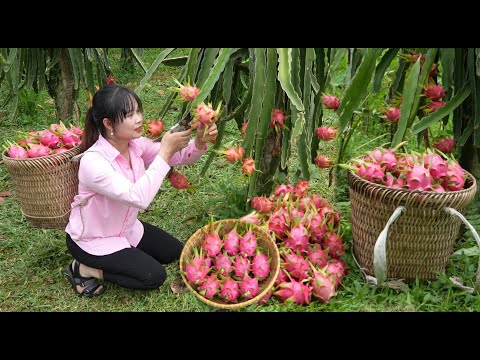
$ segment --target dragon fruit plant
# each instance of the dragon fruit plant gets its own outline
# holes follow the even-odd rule
[[[68,128],[61,122],[58,124],[52,124],[49,129],[38,131],[19,132],[23,135],[14,142],[8,141],[3,146],[8,156],[15,159],[39,158],[64,152],[79,145],[83,134],[83,130],[72,125]]]

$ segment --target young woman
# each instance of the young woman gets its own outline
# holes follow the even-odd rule
[[[162,285],[168,275],[162,265],[177,260],[180,256],[183,246],[181,242],[160,228],[136,219],[139,210],[147,208],[157,193],[171,166],[193,164],[207,149],[207,143],[218,134],[216,125],[211,125],[206,133],[202,127],[198,128],[194,139],[190,140],[192,129],[174,133],[167,131],[160,142],[154,142],[142,136],[142,104],[138,96],[128,88],[113,84],[108,84],[100,89],[93,97],[92,107],[87,112],[84,132],[81,146],[85,152],[80,160],[78,193],[73,200],[69,222],[65,230],[67,247],[74,259],[65,271],[73,288],[80,296],[85,295],[89,297],[103,293],[105,289],[98,279],[132,289],[156,289]]]

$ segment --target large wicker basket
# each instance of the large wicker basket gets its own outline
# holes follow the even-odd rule
[[[68,222],[72,201],[78,190],[78,161],[71,161],[72,157],[80,153],[80,147],[77,146],[65,152],[44,157],[23,159],[14,159],[8,156],[4,151],[2,155],[4,164],[7,166],[16,194],[19,200],[22,212],[31,226],[43,228],[64,228]]]
[[[188,287],[198,299],[210,306],[217,308],[228,310],[235,310],[255,303],[262,299],[272,287],[278,275],[280,267],[280,259],[279,252],[274,240],[267,231],[260,227],[249,223],[245,221],[236,219],[219,220],[213,223],[213,227],[215,230],[220,223],[221,225],[219,232],[221,238],[227,233],[232,230],[236,223],[238,223],[237,230],[239,232],[243,231],[248,226],[252,226],[252,230],[256,236],[257,240],[257,245],[265,250],[267,255],[272,259],[270,266],[270,272],[267,278],[259,282],[259,291],[258,295],[251,299],[245,300],[240,300],[236,303],[228,303],[217,297],[211,300],[206,298],[197,292],[197,291],[187,280],[184,274],[186,269],[187,259],[193,258],[193,247],[200,247],[204,237],[203,235],[205,231],[209,231],[212,228],[210,224],[206,225],[198,230],[189,238],[184,247],[180,259],[180,269],[183,280]]]
[[[387,269],[387,277],[398,279],[412,280],[416,278],[425,279],[435,279],[439,272],[444,272],[455,241],[459,235],[461,222],[444,211],[445,208],[453,208],[462,214],[474,198],[477,187],[475,179],[471,174],[467,173],[468,177],[463,190],[443,193],[415,191],[403,189],[393,189],[364,180],[351,171],[348,176],[351,205],[351,218],[354,255],[361,268],[369,275],[374,275],[374,246],[380,234],[386,226],[388,220],[399,206],[405,207],[404,212],[389,228],[386,245]]]

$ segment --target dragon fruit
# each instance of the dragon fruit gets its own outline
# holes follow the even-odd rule
[[[259,286],[258,281],[256,278],[252,278],[247,275],[245,275],[242,279],[239,286],[241,295],[248,299],[250,299],[258,295],[259,291]]]
[[[257,212],[262,213],[268,213],[273,209],[274,205],[268,198],[264,196],[259,196],[261,197],[254,197],[252,201],[252,206]]]
[[[332,95],[323,95],[321,99],[324,106],[328,109],[337,110],[340,104],[340,101],[336,96]]]
[[[279,284],[277,288],[278,290],[272,294],[283,302],[294,302],[301,305],[305,304],[309,304],[311,301],[311,287],[293,279],[289,282],[284,282]]]
[[[220,292],[221,297],[227,302],[235,302],[238,298],[240,296],[239,285],[237,282],[229,277],[226,277],[222,283],[221,285]]]
[[[323,250],[319,244],[315,244],[313,245],[309,245],[307,248],[307,255],[308,259],[312,264],[317,266],[318,268],[322,268],[326,266],[328,262],[328,258],[327,253]]]
[[[237,232],[236,227],[233,229],[225,235],[224,242],[224,248],[228,255],[234,255],[238,254],[239,250],[239,244],[240,238]]]
[[[281,255],[285,261],[283,264],[285,270],[294,278],[300,281],[304,279],[308,278],[309,265],[305,258],[301,256],[298,251],[297,254],[290,252],[286,252]]]
[[[239,246],[240,254],[244,256],[252,256],[255,254],[257,247],[257,240],[255,234],[251,231],[247,231],[243,237],[240,240]]]
[[[272,113],[271,117],[270,128],[282,128],[284,127],[285,117],[284,113],[279,109],[277,108],[275,108]]]
[[[331,297],[336,294],[335,290],[335,286],[334,282],[330,276],[324,273],[318,271],[314,271],[313,277],[311,281],[311,284],[313,296],[322,302],[327,303],[330,301]]]
[[[183,189],[187,189],[191,187],[186,177],[180,173],[175,171],[174,171],[169,175],[168,179],[173,187],[180,190]]]
[[[441,138],[434,144],[434,148],[435,148],[446,154],[452,153],[455,148],[456,143],[454,139],[450,138]]]
[[[443,86],[434,84],[430,84],[425,88],[424,92],[424,96],[434,101],[440,100],[441,98],[445,97],[445,94]]]
[[[251,271],[251,264],[249,259],[245,257],[238,255],[236,255],[234,261],[233,260],[234,276],[236,276],[242,278]]]
[[[321,140],[328,141],[335,139],[335,138],[337,134],[337,129],[333,127],[320,127],[316,129],[316,133],[317,137]]]
[[[214,296],[218,294],[218,292],[220,285],[220,280],[218,279],[216,274],[213,274],[207,277],[206,277],[205,281],[201,283],[199,287],[198,286],[199,293],[208,299],[212,299]]]
[[[321,156],[317,156],[314,160],[315,164],[320,168],[328,168],[332,166],[333,164],[333,160],[326,156],[320,155]]]
[[[308,232],[304,226],[302,224],[293,227],[287,234],[288,236],[284,243],[285,246],[293,250],[293,251],[300,250],[301,252],[305,251],[308,244],[309,237],[308,236]]]
[[[213,261],[214,265],[214,269],[220,274],[225,276],[229,274],[232,270],[232,263],[229,257],[225,254],[219,253],[215,259]]]
[[[253,258],[252,261],[252,271],[254,275],[258,280],[262,280],[266,278],[269,274],[270,270],[270,266],[268,257],[265,255],[258,252],[257,253]]]
[[[249,176],[252,175],[255,170],[255,162],[253,158],[250,157],[245,159],[244,160],[242,164],[242,169],[243,173]]]
[[[341,257],[344,253],[344,245],[342,242],[341,237],[340,237],[336,234],[332,232],[327,232],[324,237],[321,243],[324,250],[327,251],[329,256],[337,258],[337,257]]]
[[[393,107],[387,107],[387,108],[384,113],[384,114],[389,121],[389,122],[393,124],[397,124],[400,118],[401,114],[401,110],[397,108]]]

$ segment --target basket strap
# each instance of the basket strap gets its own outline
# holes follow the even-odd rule
[[[403,206],[399,206],[394,212],[389,219],[384,229],[380,234],[375,244],[374,249],[373,261],[374,271],[375,276],[377,280],[377,284],[380,284],[386,281],[387,275],[387,270],[386,247],[386,243],[388,231],[393,222],[407,209]]]
[[[454,209],[446,206],[443,210],[449,214],[453,216],[457,216],[468,228],[470,230],[478,245],[480,248],[480,237],[475,229],[461,213]],[[476,278],[475,288],[466,287],[462,285],[461,279],[451,277],[450,280],[457,286],[470,293],[474,293],[475,292],[480,293],[480,260],[479,262]]]

